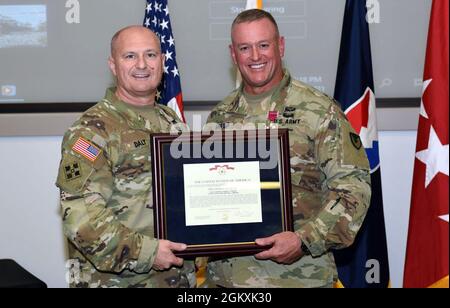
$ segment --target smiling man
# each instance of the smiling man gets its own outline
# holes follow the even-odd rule
[[[205,286],[266,288],[271,287],[332,287],[338,276],[332,251],[351,245],[362,223],[369,206],[371,192],[368,160],[356,134],[335,101],[317,90],[293,79],[282,64],[285,48],[285,40],[279,33],[278,26],[272,15],[262,10],[247,10],[238,15],[233,23],[231,31],[232,43],[230,47],[231,57],[241,73],[243,81],[241,86],[214,108],[208,120],[224,128],[232,128],[234,124],[256,124],[271,128],[289,128],[291,180],[295,232],[279,233],[267,238],[255,239],[257,245],[271,247],[254,256],[210,260],[208,264]]]
[[[155,103],[156,92],[162,77],[164,56],[161,52],[159,40],[153,32],[141,26],[131,26],[118,31],[111,41],[110,69],[117,80],[117,86],[107,90],[104,98],[80,117],[65,134],[62,145],[62,157],[56,185],[60,188],[64,232],[69,242],[68,281],[71,287],[193,287],[196,283],[193,263],[176,257],[172,252],[186,249],[186,244],[154,239],[153,223],[152,186],[149,137],[151,133],[169,132],[174,125],[183,125],[175,113],[168,108]]]
[[[109,59],[109,65],[111,70],[117,81],[117,88],[115,92],[116,96],[123,101],[132,105],[139,106],[151,106],[155,104],[156,89],[160,83],[163,74],[164,56],[161,52],[160,44],[156,35],[149,30],[143,27],[130,27],[122,30],[115,34],[111,42],[111,55]]]
[[[244,92],[251,95],[257,95],[265,93],[269,91],[279,84],[283,78],[282,57],[284,57],[285,42],[284,37],[280,36],[275,21],[267,18],[257,20],[248,22],[242,22],[238,19],[233,23],[232,30],[232,43],[229,47],[233,61],[238,67],[241,73],[243,80]]]

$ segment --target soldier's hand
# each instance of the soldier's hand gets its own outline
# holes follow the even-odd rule
[[[173,253],[173,251],[182,251],[186,249],[187,245],[185,244],[172,242],[167,240],[159,240],[159,244],[158,248],[157,255],[153,264],[152,268],[156,270],[166,270],[174,266],[182,266],[184,259],[176,257]]]
[[[298,235],[292,232],[282,232],[274,235],[270,237],[258,239],[255,240],[256,244],[260,246],[271,246],[271,248],[255,255],[257,259],[267,260],[269,259],[278,263],[285,264],[291,264],[298,260],[302,257],[301,246],[301,241]]]

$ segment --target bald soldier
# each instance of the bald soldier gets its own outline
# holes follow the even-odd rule
[[[217,123],[223,128],[230,128],[235,124],[262,124],[269,128],[289,128],[292,195],[295,232],[286,232],[256,240],[257,245],[271,247],[261,253],[251,256],[212,260],[208,264],[206,286],[233,287],[332,287],[338,276],[332,250],[351,245],[362,223],[368,209],[371,194],[369,164],[361,142],[335,101],[317,90],[292,78],[288,71],[281,66],[286,44],[280,35],[276,22],[270,14],[261,10],[247,10],[238,15],[232,26],[232,42],[230,49],[232,58],[241,73],[243,80],[241,87],[233,92],[214,108],[208,120],[209,123]]]
[[[62,157],[57,182],[61,192],[61,203],[64,232],[69,241],[69,281],[71,287],[193,287],[196,282],[193,263],[176,257],[172,252],[185,250],[186,244],[154,239],[153,212],[151,187],[152,183],[149,138],[151,133],[169,132],[174,125],[182,125],[176,114],[169,108],[155,103],[156,92],[163,73],[164,56],[161,52],[159,40],[153,32],[141,26],[132,26],[119,31],[112,39],[109,66],[117,81],[117,86],[107,90],[104,98],[81,116],[65,134],[62,145]]]

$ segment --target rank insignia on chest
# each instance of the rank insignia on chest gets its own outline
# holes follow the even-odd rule
[[[79,163],[75,163],[64,166],[64,170],[66,179],[70,181],[71,180],[78,178],[81,176],[81,172],[80,168]]]

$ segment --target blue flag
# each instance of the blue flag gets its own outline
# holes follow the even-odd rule
[[[169,9],[167,0],[147,0],[147,4],[145,10],[145,15],[143,25],[153,31],[159,38],[161,42],[161,50],[165,57],[165,61],[163,79],[158,92],[158,103],[166,105],[172,108],[184,122],[183,103],[181,85],[178,67],[176,60],[176,55],[175,44],[171,26]]]
[[[370,207],[364,222],[352,246],[348,248],[334,252],[338,268],[339,280],[344,287],[353,288],[385,288],[389,286],[389,269],[383,207],[381,185],[380,166],[377,129],[376,124],[376,104],[374,89],[369,28],[366,18],[367,11],[366,0],[347,0],[345,9],[338,68],[334,97],[341,105],[353,127],[360,136],[370,162],[372,189],[372,194]]]

